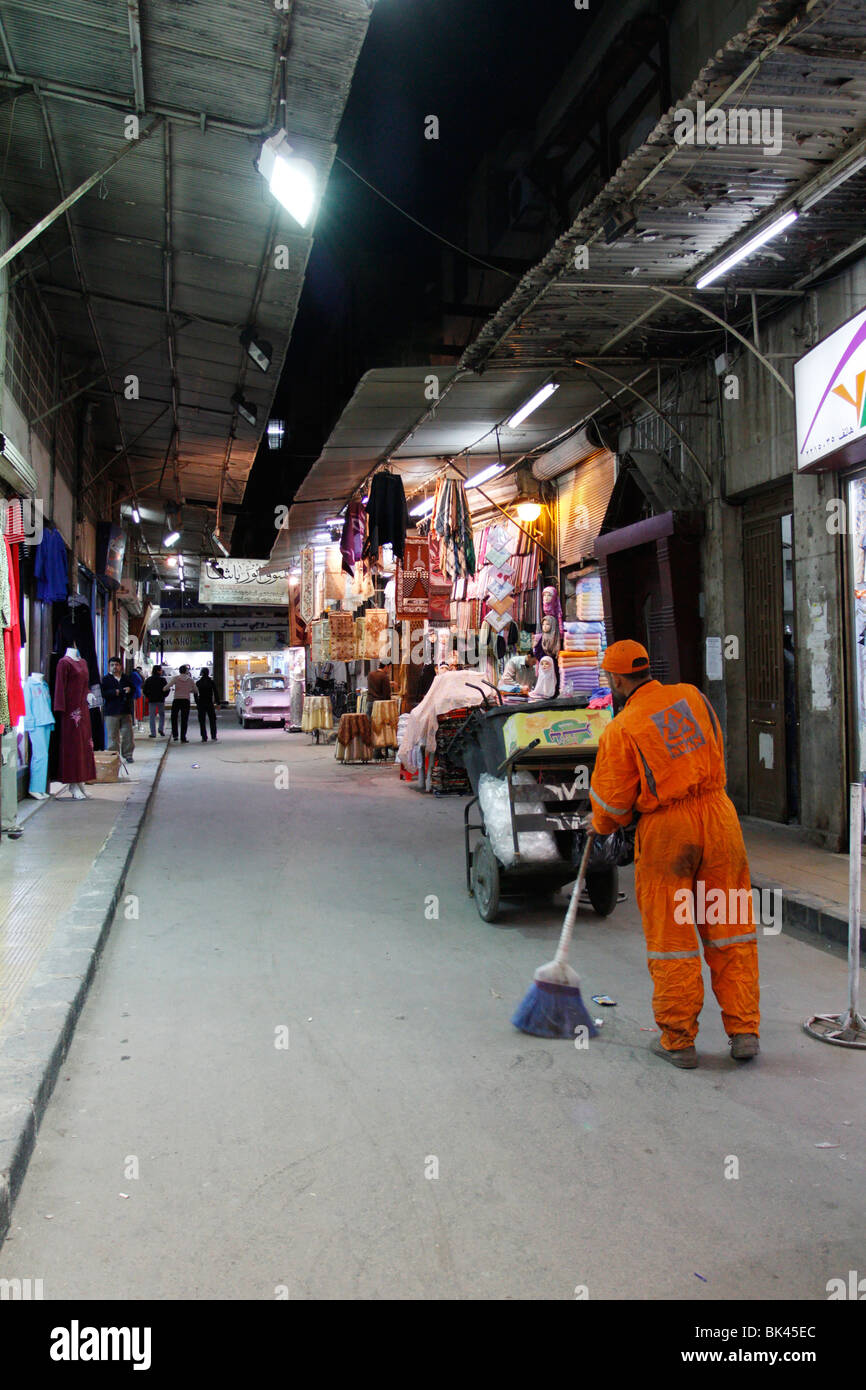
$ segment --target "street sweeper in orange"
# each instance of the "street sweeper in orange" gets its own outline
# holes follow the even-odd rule
[[[722,731],[712,705],[697,687],[689,684],[664,685],[652,678],[647,650],[636,641],[615,641],[605,652],[601,667],[608,675],[618,712],[602,732],[591,783],[594,831],[605,836],[639,816],[635,841],[635,883],[654,987],[653,1008],[661,1036],[651,1044],[652,1051],[681,1068],[697,1067],[696,1037],[703,1000],[701,944],[734,1059],[745,1062],[759,1053],[759,981],[755,918],[746,851],[736,810],[727,795]]]

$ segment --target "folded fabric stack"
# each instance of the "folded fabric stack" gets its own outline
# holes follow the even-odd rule
[[[590,694],[599,686],[599,667],[600,655],[606,644],[603,622],[570,621],[564,624],[563,649],[559,654],[560,694]]]
[[[471,790],[468,775],[463,767],[451,761],[446,754],[454,735],[469,717],[471,711],[467,706],[438,715],[436,741],[435,759],[430,782],[432,791],[437,794],[452,794],[465,795],[470,794]]]
[[[576,614],[577,618],[584,622],[603,622],[604,616],[601,582],[599,576],[591,576],[578,581],[575,592]]]

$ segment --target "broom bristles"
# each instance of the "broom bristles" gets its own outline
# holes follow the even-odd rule
[[[585,1027],[590,1038],[599,1034],[582,1000],[580,989],[575,986],[550,983],[536,978],[512,1018],[512,1024],[520,1030],[535,1036],[550,1038],[573,1038],[578,1027]]]

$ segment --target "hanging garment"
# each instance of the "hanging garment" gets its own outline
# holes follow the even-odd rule
[[[409,517],[402,478],[398,475],[385,471],[374,475],[370,487],[366,509],[368,529],[362,552],[363,558],[376,558],[381,547],[390,543],[395,557],[402,561],[404,557],[405,536],[409,526]]]
[[[54,702],[54,709],[59,718],[58,725],[60,734],[59,777],[65,783],[96,781],[96,771],[87,697],[89,688],[88,662],[63,656],[58,663]]]
[[[90,685],[99,685],[101,680],[96,650],[92,618],[89,605],[85,602],[59,604],[55,612],[56,625],[54,643],[54,651],[62,655],[70,645],[76,647],[87,664]]]
[[[26,712],[25,702],[20,673],[21,662],[20,611],[18,581],[17,548],[13,551],[8,539],[4,535],[10,594],[9,623],[4,626],[4,660],[6,676],[8,706],[11,726],[14,727]]]
[[[37,580],[37,599],[48,602],[55,602],[65,599],[69,593],[67,552],[66,547],[58,531],[53,528],[46,528],[36,554],[35,565],[35,576]]]
[[[451,581],[475,573],[475,556],[471,517],[462,480],[445,478],[440,478],[437,485],[431,517],[431,535],[435,534],[440,542],[438,561],[442,574]]]
[[[367,515],[362,503],[357,499],[349,503],[343,528],[340,544],[343,571],[354,577],[355,567],[362,557],[366,532]]]

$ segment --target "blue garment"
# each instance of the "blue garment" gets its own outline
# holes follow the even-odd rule
[[[45,726],[53,727],[55,721],[51,703],[49,687],[44,677],[32,674],[22,683],[26,710],[23,727],[29,731]]]
[[[29,793],[45,794],[47,790],[48,760],[48,753],[51,729],[48,725],[40,725],[30,730],[29,735],[31,746],[29,777]]]
[[[143,681],[141,676],[135,669],[130,673],[130,677],[133,686],[134,696],[136,700],[142,697],[143,693]]]
[[[41,542],[37,549],[35,561],[35,576],[37,580],[37,600],[51,602],[66,599],[69,592],[67,550],[58,530],[45,528]]]

